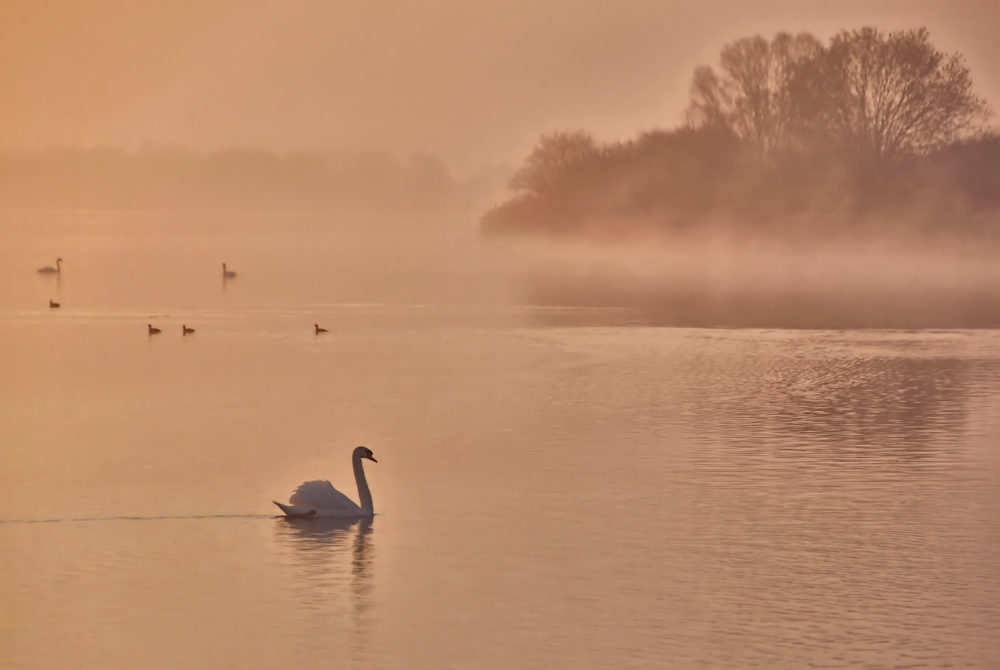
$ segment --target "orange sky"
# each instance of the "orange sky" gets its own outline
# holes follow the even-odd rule
[[[980,92],[1000,109],[1000,3],[995,0],[699,0],[87,0],[0,0],[0,146],[25,148],[52,144],[173,145],[204,149],[237,145],[283,149],[380,149],[433,152],[461,170],[520,158],[542,130],[586,126],[605,139],[628,136],[640,129],[675,123],[680,118],[692,69],[698,62],[712,62],[722,43],[748,33],[809,30],[825,38],[836,28],[873,24],[886,28],[928,26],[938,47],[967,55]]]

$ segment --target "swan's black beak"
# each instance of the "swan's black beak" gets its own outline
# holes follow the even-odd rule
[[[365,456],[367,459],[377,463],[377,461],[374,457],[369,455],[370,456]]]

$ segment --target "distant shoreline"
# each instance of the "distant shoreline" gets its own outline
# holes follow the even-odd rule
[[[279,153],[260,150],[234,149],[204,153],[173,149],[155,149],[136,152],[110,148],[62,147],[25,152],[0,152],[0,211],[58,210],[173,211],[280,211],[454,210],[473,207],[484,201],[495,187],[489,175],[462,180],[453,178],[444,164],[434,157],[416,154],[401,158],[377,151],[345,155],[301,152]]]

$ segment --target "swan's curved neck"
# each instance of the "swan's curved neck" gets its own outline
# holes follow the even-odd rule
[[[373,505],[372,498],[360,456],[356,456],[352,458],[354,472],[358,488],[359,499],[361,508],[367,512],[373,512]]]

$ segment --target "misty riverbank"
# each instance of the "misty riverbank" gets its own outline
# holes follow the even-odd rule
[[[926,29],[887,32],[871,27],[841,31],[825,42],[807,33],[744,37],[722,47],[717,67],[701,66],[694,71],[685,122],[673,128],[650,130],[625,141],[599,142],[586,130],[545,133],[510,181],[510,197],[482,215],[481,230],[492,243],[513,248],[525,265],[521,291],[532,304],[629,308],[639,322],[682,326],[792,328],[1000,328],[1000,136],[987,126],[993,111],[975,92],[971,71],[960,54],[939,52]]]
[[[1000,135],[990,130],[991,107],[975,93],[971,71],[961,56],[936,50],[926,29],[887,32],[865,27],[838,33],[825,43],[807,33],[747,37],[723,46],[717,68],[702,66],[694,71],[685,122],[673,128],[649,130],[625,141],[599,142],[586,130],[545,133],[510,181],[510,197],[483,214],[483,232],[495,236],[613,239],[645,234],[682,235],[707,232],[780,241],[847,236],[997,235],[1000,218]]]

